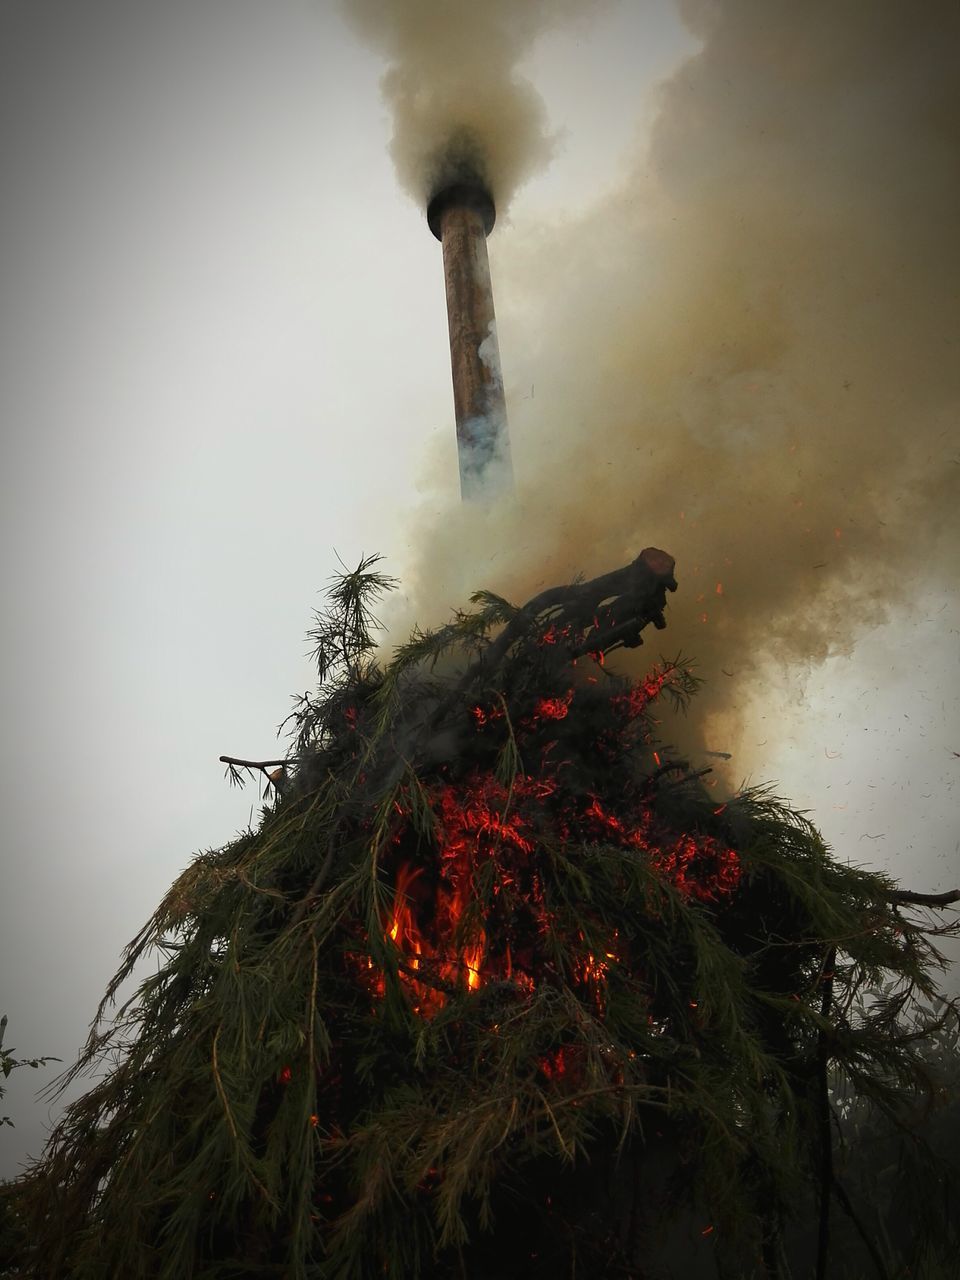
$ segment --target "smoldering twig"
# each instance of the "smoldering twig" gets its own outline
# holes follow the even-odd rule
[[[396,963],[399,971],[412,978],[423,985],[447,995],[455,995],[458,991],[457,986],[444,980],[438,975],[429,971],[421,961],[420,967],[414,967],[399,959]]]
[[[690,767],[689,762],[682,759],[678,759],[669,761],[661,765],[646,777],[645,781],[648,786],[657,783],[661,778],[672,773],[677,773],[686,774]]]
[[[678,778],[670,780],[663,785],[670,787],[678,787],[712,773],[713,769],[710,767],[705,767],[698,770],[687,773]]]
[[[712,767],[706,767],[691,772],[689,762],[684,760],[674,760],[664,764],[646,777],[645,782],[645,788],[649,790],[660,783],[664,778],[668,779],[662,784],[666,787],[677,787],[702,777],[713,772]],[[676,777],[668,777],[672,774],[680,774]]]

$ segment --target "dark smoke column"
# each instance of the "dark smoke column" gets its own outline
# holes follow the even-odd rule
[[[495,207],[489,194],[481,184],[461,183],[446,187],[433,197],[426,212],[430,229],[442,243],[462,498],[466,500],[485,500],[512,488],[513,478],[506,411],[487,251],[485,240],[495,222]]]

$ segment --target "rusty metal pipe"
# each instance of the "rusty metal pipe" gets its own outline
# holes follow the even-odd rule
[[[495,220],[493,200],[482,186],[462,183],[445,188],[432,199],[426,213],[431,230],[442,243],[462,499],[483,501],[512,488],[513,479],[506,411],[486,242]]]

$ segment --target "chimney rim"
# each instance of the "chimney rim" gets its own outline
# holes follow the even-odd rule
[[[431,231],[438,240],[442,240],[441,227],[442,215],[449,209],[455,207],[463,207],[479,213],[483,220],[485,235],[489,235],[495,223],[496,213],[493,199],[486,187],[479,182],[467,182],[461,181],[447,185],[434,194],[430,200],[427,209],[427,220]]]

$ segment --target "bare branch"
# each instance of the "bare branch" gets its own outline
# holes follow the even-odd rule
[[[929,894],[897,890],[888,892],[886,896],[889,901],[897,903],[923,905],[939,907],[944,907],[960,900],[960,890],[949,891],[939,894]]]
[[[276,767],[287,767],[290,761],[282,759],[259,761],[246,760],[222,755],[218,758],[220,762],[235,766],[253,769],[265,769],[271,766]]]
[[[276,760],[254,761],[221,755],[218,760],[227,765],[227,773],[231,783],[242,786],[244,780],[240,773],[241,768],[251,772],[259,770],[266,778],[265,797],[271,785],[279,794],[287,779],[286,771],[289,767],[289,760]]]

